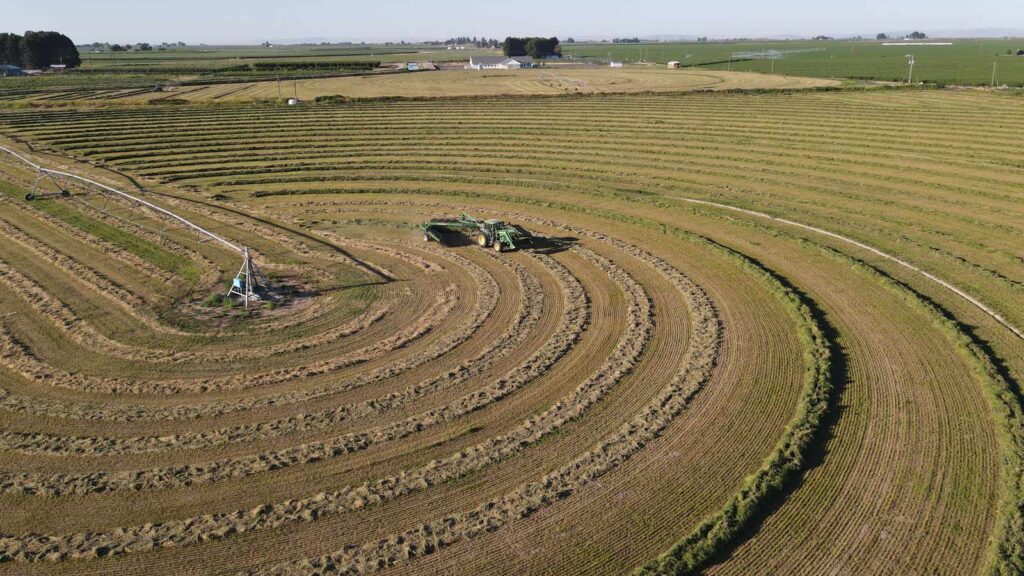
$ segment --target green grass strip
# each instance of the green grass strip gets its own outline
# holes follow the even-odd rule
[[[69,207],[58,200],[38,199],[32,203],[38,209],[79,229],[143,259],[160,268],[179,275],[192,285],[199,280],[199,271],[190,260],[166,250],[156,244],[127,232],[121,229],[89,217]],[[5,182],[0,182],[0,190],[17,201],[22,201],[23,191]]]
[[[804,347],[807,369],[795,415],[787,425],[782,436],[759,470],[746,478],[737,492],[729,498],[724,507],[704,520],[689,534],[664,553],[634,571],[635,575],[672,574],[693,574],[705,567],[739,539],[767,505],[805,470],[808,453],[817,440],[829,409],[833,386],[830,379],[831,345],[809,306],[799,294],[771,272],[751,261],[749,257],[712,241],[708,241],[760,278],[796,319],[799,338]]]

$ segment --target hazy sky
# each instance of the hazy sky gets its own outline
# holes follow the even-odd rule
[[[120,43],[177,41],[216,43],[317,38],[332,40],[403,40],[441,39],[458,35],[497,37],[524,35],[599,37],[670,34],[718,37],[873,33],[880,31],[975,29],[995,27],[1024,28],[1024,11],[1019,0],[742,0],[682,2],[675,0],[614,1],[570,0],[537,3],[482,0],[436,0],[425,2],[406,0],[335,1],[319,0],[48,0],[39,4],[25,0],[2,0],[0,31],[53,30],[64,32],[77,42],[107,41]]]

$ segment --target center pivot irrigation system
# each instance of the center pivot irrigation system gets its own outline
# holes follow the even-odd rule
[[[205,240],[213,240],[238,253],[242,258],[242,265],[233,280],[227,295],[239,297],[247,308],[251,301],[261,300],[260,292],[265,292],[269,288],[269,284],[256,265],[252,258],[248,247],[238,245],[166,209],[145,200],[84,177],[66,172],[45,168],[14,151],[0,145],[1,151],[19,160],[36,171],[37,175],[31,192],[25,195],[26,201],[53,196],[68,197],[72,196],[67,186],[73,182],[82,185],[89,191],[95,191],[109,198],[126,202],[132,207],[150,212],[170,223],[183,225],[185,229],[195,232]],[[41,193],[41,186],[44,180],[49,180],[58,187],[59,193]],[[167,232],[166,226],[161,232]]]

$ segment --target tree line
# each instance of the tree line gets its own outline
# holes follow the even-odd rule
[[[83,46],[96,51],[124,52],[133,50],[138,51],[150,51],[154,49],[152,45],[145,42],[135,43],[115,44],[98,42],[94,42]],[[182,47],[186,47],[186,43],[182,42],[173,42],[171,43],[163,42],[155,49],[163,51],[169,48]]]
[[[915,31],[906,36],[906,38],[918,40],[925,39],[928,37],[925,33],[919,31]],[[879,33],[876,37],[877,40],[884,40],[891,39],[889,35],[885,33]]]
[[[21,35],[10,33],[0,33],[0,63],[14,65],[24,68],[43,69],[55,64],[63,64],[70,68],[80,66],[81,60],[75,44],[66,36],[57,32],[49,31],[28,31]]]
[[[559,41],[557,37],[546,38],[538,37],[519,38],[515,37],[507,37],[502,45],[504,55],[509,57],[518,56],[529,56],[533,58],[545,58],[551,56],[561,56],[561,49]]]
[[[450,38],[441,43],[446,46],[459,46],[472,45],[477,48],[498,48],[502,45],[501,41],[494,39],[489,39],[485,37],[470,37],[458,37]]]

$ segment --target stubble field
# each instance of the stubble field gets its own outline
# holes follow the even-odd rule
[[[431,98],[504,96],[660,93],[714,90],[761,89],[800,89],[838,86],[841,82],[827,79],[790,77],[744,72],[689,70],[671,70],[660,67],[647,66],[614,69],[602,67],[528,69],[524,70],[451,70],[390,74],[371,74],[292,80],[288,79],[173,87],[156,94],[150,88],[69,91],[51,90],[28,93],[16,91],[0,92],[0,101],[55,104],[77,102],[125,104],[173,102],[212,103],[266,101],[284,101],[293,97],[308,101],[324,96],[339,96],[352,99],[372,99],[396,97]]]
[[[0,193],[0,574],[304,573],[679,573],[1012,573],[1021,567],[1022,436],[1018,383],[1024,371],[1023,341],[988,313],[920,273],[927,272],[964,290],[1013,327],[1024,324],[1019,137],[1024,118],[1016,97],[932,91],[611,96],[374,102],[302,107],[260,106],[164,107],[0,113],[0,131],[13,146],[38,160],[133,190],[252,249],[276,283],[296,289],[286,304],[249,314],[200,301],[219,291],[239,265],[234,255],[179,231],[164,233],[89,194],[24,202],[33,174],[5,160]],[[468,242],[424,243],[415,223],[462,212],[517,222],[540,236],[535,248],[497,254]],[[708,201],[791,219],[856,240],[915,265],[918,272],[833,236],[690,199]]]

